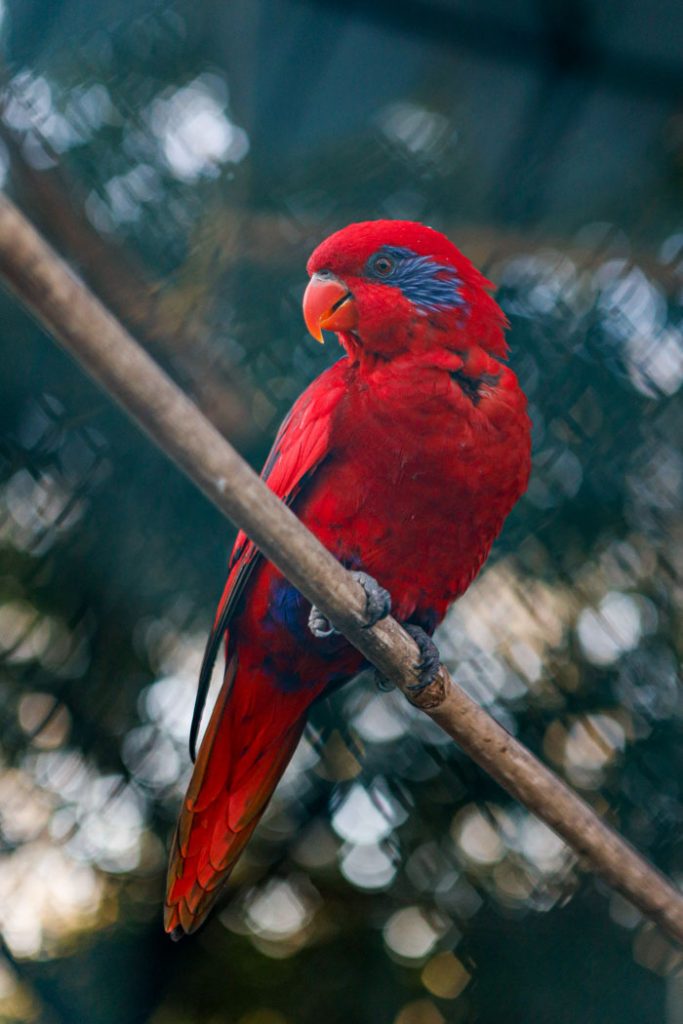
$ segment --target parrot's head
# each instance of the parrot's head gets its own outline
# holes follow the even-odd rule
[[[347,351],[354,356],[372,355],[386,359],[404,352],[438,347],[466,351],[474,344],[495,357],[504,357],[507,349],[504,337],[505,316],[489,293],[490,284],[465,256],[442,233],[414,221],[380,220],[353,224],[331,235],[315,249],[306,266],[311,279],[304,295],[303,310],[309,333],[322,342],[322,329],[336,332]]]

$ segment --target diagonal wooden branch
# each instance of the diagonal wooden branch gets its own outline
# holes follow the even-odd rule
[[[416,681],[417,648],[409,635],[390,617],[370,629],[364,629],[365,594],[351,576],[276,497],[190,401],[81,282],[10,201],[0,194],[0,279],[60,343],[233,522],[246,531],[265,554],[383,674],[403,690]],[[588,805],[474,702],[442,668],[436,680],[415,702],[510,793],[558,833],[589,866],[676,939],[683,942],[683,896],[668,879],[646,861],[619,834],[605,824]]]

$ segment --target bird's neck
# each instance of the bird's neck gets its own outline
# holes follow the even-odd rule
[[[418,321],[409,323],[403,331],[392,331],[391,335],[369,338],[362,337],[354,332],[340,332],[338,337],[349,358],[350,365],[356,365],[362,374],[374,373],[378,369],[396,363],[410,362],[416,365],[441,367],[450,371],[461,370],[467,376],[477,377],[500,374],[505,365],[499,358],[500,352],[491,353],[486,344],[486,334],[481,344],[477,335],[448,327],[439,322]]]

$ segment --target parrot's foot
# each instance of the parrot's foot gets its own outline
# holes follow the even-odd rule
[[[366,598],[366,621],[363,628],[370,628],[390,614],[392,605],[391,596],[387,590],[380,586],[374,578],[362,571],[352,571],[351,574],[364,590]]]
[[[391,597],[388,591],[379,585],[375,579],[362,571],[352,571],[351,574],[364,590],[366,598],[366,620],[364,628],[370,628],[391,612]],[[309,614],[308,625],[310,631],[316,638],[323,639],[339,633],[317,607],[313,605]]]
[[[420,679],[418,683],[408,686],[407,690],[413,694],[419,694],[435,680],[440,668],[440,656],[438,648],[432,639],[419,625],[404,624],[404,628],[416,643],[420,653],[420,658],[416,666]]]
[[[435,680],[440,667],[440,655],[436,644],[420,626],[402,623],[403,628],[413,639],[419,648],[420,658],[415,667],[420,677],[420,682],[406,687],[411,694],[419,694]],[[383,675],[375,669],[374,678],[377,688],[383,691],[389,691],[395,686]]]

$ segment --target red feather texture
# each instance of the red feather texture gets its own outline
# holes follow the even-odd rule
[[[329,270],[349,287],[358,311],[358,328],[338,336],[347,354],[306,389],[284,422],[263,473],[270,488],[291,505],[299,517],[343,563],[370,573],[391,593],[395,617],[433,629],[478,573],[510,509],[526,488],[530,465],[529,423],[525,399],[513,372],[505,365],[504,316],[488,292],[489,283],[442,234],[412,222],[379,221],[353,225],[327,239],[310,257],[308,273]],[[225,679],[202,744],[174,838],[169,870],[165,922],[175,936],[194,931],[205,917],[251,835],[301,736],[309,706],[326,688],[352,678],[363,666],[362,657],[340,637],[317,641],[306,629],[309,606],[241,534],[236,541],[229,577],[213,631],[227,630]],[[415,306],[398,288],[367,278],[367,259],[386,245],[406,249],[456,270],[461,303],[446,310],[426,311]]]

